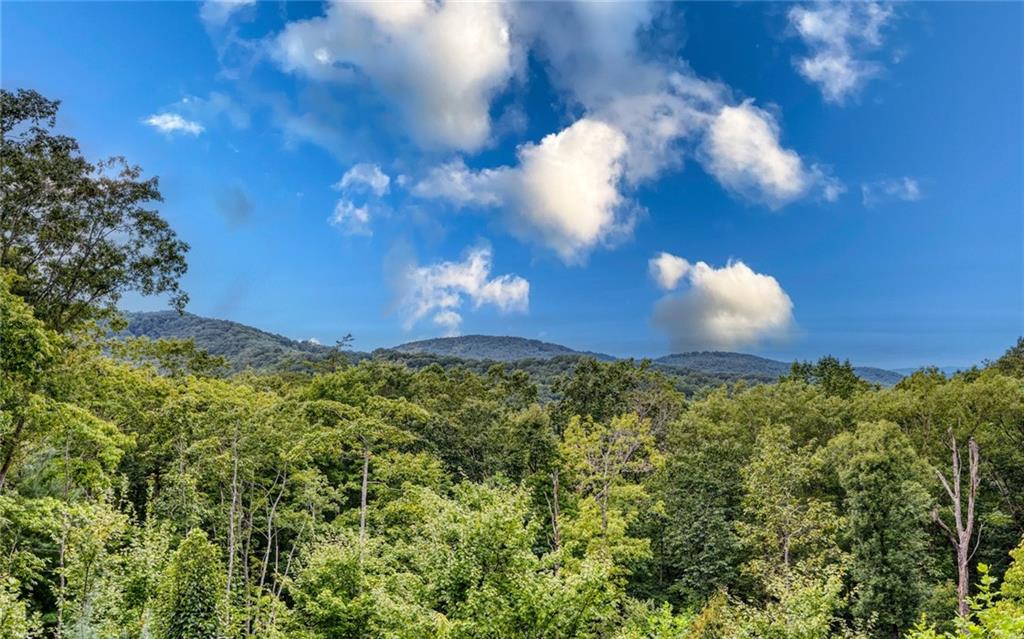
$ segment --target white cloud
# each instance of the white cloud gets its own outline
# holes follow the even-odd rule
[[[437,312],[432,319],[433,324],[444,329],[444,336],[457,336],[462,322],[462,317],[459,313],[449,310]]]
[[[319,340],[313,337],[311,337],[305,340],[308,343],[316,345],[320,345],[321,343]]]
[[[200,18],[208,27],[215,28],[219,28],[225,25],[233,15],[245,7],[256,4],[256,0],[207,0],[200,6]]]
[[[536,239],[553,250],[567,263],[580,262],[596,244],[605,243],[632,229],[632,215],[619,187],[622,180],[627,143],[623,133],[607,123],[583,117],[564,130],[547,136],[537,144],[523,144],[517,151],[519,162],[517,166],[471,171],[460,161],[450,163],[434,170],[412,190],[417,196],[448,199],[458,205],[501,206],[507,209],[512,230],[522,236]]]
[[[223,116],[236,129],[245,129],[250,125],[249,113],[243,109],[228,95],[217,92],[211,92],[208,98],[187,95],[180,100],[143,120],[144,123],[155,128],[168,135],[178,133],[197,136],[206,130],[206,125]]]
[[[679,282],[691,269],[690,263],[686,259],[662,251],[648,262],[650,274],[661,289],[672,290],[676,288]]]
[[[379,198],[389,191],[390,177],[384,173],[377,164],[361,163],[355,165],[349,169],[334,187],[339,190],[351,189],[356,190],[367,189]]]
[[[404,327],[408,330],[425,317],[430,316],[433,323],[446,329],[447,334],[457,332],[462,318],[458,312],[467,300],[475,310],[485,305],[493,306],[501,312],[525,312],[528,308],[529,282],[518,275],[504,275],[491,277],[492,253],[490,247],[482,246],[470,250],[464,260],[457,262],[447,261],[425,266],[410,265],[403,269],[400,280],[400,306],[405,316]]]
[[[348,235],[372,235],[371,219],[383,209],[376,200],[388,192],[391,179],[376,164],[360,163],[351,167],[332,188],[342,193],[335,206],[333,213],[328,219],[329,223]],[[362,205],[357,204],[357,200],[362,200]]]
[[[502,205],[505,199],[505,185],[512,170],[508,167],[501,167],[497,169],[486,169],[475,171],[468,168],[463,160],[460,158],[428,170],[427,176],[412,186],[412,194],[422,198],[434,198],[447,200],[458,206],[480,206],[489,207]]]
[[[738,105],[724,107],[711,124],[703,146],[703,159],[705,167],[729,190],[772,207],[776,208],[805,195],[814,188],[820,188],[827,200],[834,200],[841,192],[841,187],[834,179],[827,177],[817,165],[808,168],[796,152],[782,147],[780,143],[780,129],[774,117],[768,112],[753,105],[750,99]]]
[[[224,117],[235,129],[246,129],[250,124],[250,117],[248,112],[244,109],[228,95],[220,92],[211,92],[207,98],[188,95],[168,109],[174,112],[187,115],[191,119],[203,122],[210,122],[218,118]]]
[[[617,129],[603,122],[584,118],[559,133],[546,136],[538,145],[528,144],[519,149],[517,220],[526,226],[526,234],[535,234],[567,262],[579,260],[587,251],[598,243],[607,241],[623,230],[632,226],[632,220],[624,214],[624,199],[618,188],[624,171],[623,160],[628,148],[625,136]]]
[[[370,224],[371,214],[368,205],[358,206],[346,198],[341,198],[336,203],[333,213],[328,219],[330,224],[338,228],[347,235],[372,235]]]
[[[475,151],[487,143],[491,134],[490,101],[512,78],[518,65],[502,3],[439,3],[423,0],[412,2],[390,2],[332,3],[322,17],[289,23],[274,42],[273,55],[283,70],[301,73],[314,79],[350,83],[366,79],[404,115],[414,137],[424,145]]]
[[[784,337],[793,324],[792,301],[773,276],[755,272],[742,262],[734,261],[721,268],[715,268],[703,262],[697,262],[685,275],[690,287],[680,292],[667,295],[656,303],[653,322],[668,334],[674,351],[705,349],[735,349],[754,344],[764,339]]]
[[[898,200],[911,202],[920,200],[923,194],[917,179],[905,176],[897,179],[886,179],[861,184],[863,206],[871,207],[884,200]]]
[[[168,135],[179,133],[197,136],[202,133],[205,129],[200,123],[186,119],[180,115],[173,113],[160,113],[149,116],[143,122]]]
[[[893,10],[887,3],[866,2],[862,3],[823,3],[813,6],[795,6],[787,14],[791,25],[810,50],[811,56],[795,59],[796,68],[809,81],[818,85],[826,101],[841,104],[850,96],[855,94],[872,78],[880,74],[881,68],[877,62],[864,59],[862,55],[882,45],[881,30],[893,15]]]
[[[583,113],[570,127],[518,148],[518,164],[472,170],[460,158],[432,170],[412,188],[416,196],[446,199],[458,206],[505,209],[513,232],[553,249],[566,263],[579,263],[597,246],[610,244],[630,234],[639,208],[630,198],[631,190],[682,166],[686,157],[698,158],[710,174],[731,192],[776,208],[802,197],[817,195],[833,202],[845,189],[819,166],[807,163],[796,151],[782,147],[777,119],[748,100],[737,105],[728,86],[698,77],[679,59],[660,61],[639,48],[638,37],[664,8],[643,3],[603,3],[575,4],[525,3],[510,5],[510,20],[517,37],[548,69],[553,85],[565,94],[569,106]]]

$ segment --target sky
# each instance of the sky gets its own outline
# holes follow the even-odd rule
[[[518,335],[621,356],[653,356],[689,350],[731,350],[790,360],[832,355],[881,367],[962,366],[997,357],[1024,332],[1024,3],[859,3],[850,5],[758,3],[298,3],[236,2],[2,3],[2,88],[31,88],[62,102],[58,128],[78,138],[89,159],[121,154],[161,180],[160,212],[189,244],[188,311],[328,344],[351,332],[358,351],[457,333]],[[159,310],[166,302],[130,294],[122,302],[127,310]]]

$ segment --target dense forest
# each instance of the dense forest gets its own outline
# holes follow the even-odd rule
[[[560,345],[513,337],[485,336],[448,337],[409,343],[367,352],[350,349],[350,335],[334,346],[295,340],[234,322],[169,311],[125,314],[126,327],[114,334],[125,337],[189,339],[200,349],[224,359],[225,372],[263,372],[313,370],[340,356],[354,364],[368,359],[399,363],[416,370],[436,364],[446,369],[462,367],[484,375],[494,364],[502,363],[508,371],[523,370],[538,385],[541,400],[551,399],[554,382],[573,370],[581,359],[591,357],[603,361],[616,361],[612,356],[576,351]],[[744,381],[751,384],[775,382],[791,372],[789,363],[733,352],[689,352],[642,361],[640,365],[659,371],[673,383],[677,390],[689,397],[708,387]],[[857,376],[874,383],[890,387],[903,377],[901,373],[870,367],[853,367]]]
[[[542,393],[529,373],[497,364],[483,371],[434,363],[416,367],[382,358],[351,362],[340,354],[303,367],[237,373],[187,340],[119,339],[109,334],[119,296],[127,290],[166,295],[180,307],[187,301],[178,286],[188,248],[152,209],[159,183],[123,161],[88,163],[73,139],[53,133],[58,104],[30,91],[2,92],[2,211],[0,223],[0,637],[221,638],[640,638],[1024,637],[1024,339],[993,363],[949,377],[924,369],[885,389],[867,382],[834,358],[797,365],[777,384],[715,384],[687,396],[663,372],[645,365],[580,358]]]

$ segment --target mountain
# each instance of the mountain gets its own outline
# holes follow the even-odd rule
[[[129,325],[123,333],[137,337],[184,339],[192,338],[198,347],[212,354],[226,358],[235,370],[272,368],[288,359],[317,359],[325,356],[332,350],[328,347],[306,341],[299,341],[231,321],[207,318],[188,313],[179,314],[173,310],[156,312],[124,313]]]
[[[709,374],[723,374],[775,379],[790,373],[791,363],[745,354],[729,352],[710,351],[673,354],[655,359],[654,363],[667,367],[698,371]],[[898,372],[872,367],[854,367],[855,374],[870,382],[888,386],[895,385],[904,375]]]
[[[527,338],[504,336],[471,335],[415,341],[368,353],[347,353],[352,361],[368,358],[399,362],[416,369],[435,363],[445,367],[464,366],[482,374],[495,362],[506,362],[510,368],[527,371],[545,388],[559,375],[570,373],[581,357],[593,357],[607,362],[618,359],[606,354],[575,350],[566,346]],[[272,369],[297,360],[319,360],[331,353],[331,348],[311,342],[295,340],[235,322],[167,311],[124,314],[129,324],[124,334],[154,338],[193,338],[197,346],[212,354],[225,357],[235,370],[254,369]],[[679,353],[652,359],[652,366],[673,378],[681,389],[689,393],[703,387],[744,380],[754,383],[772,382],[789,373],[790,363],[741,353],[713,352]],[[868,367],[855,367],[856,374],[869,381],[886,386],[894,384],[904,376],[898,372]]]
[[[970,366],[938,366],[937,368],[941,373],[947,377],[951,377],[961,371],[966,371],[970,369]],[[918,367],[914,367],[893,369],[894,371],[903,375],[908,376],[927,367],[923,366]]]
[[[562,345],[519,337],[503,336],[468,335],[466,336],[438,338],[405,343],[391,348],[390,350],[406,353],[425,353],[442,356],[506,362],[527,359],[546,359],[567,355],[586,356],[605,361],[612,361],[617,359],[607,354],[578,351]]]

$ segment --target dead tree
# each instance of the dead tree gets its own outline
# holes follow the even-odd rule
[[[979,473],[979,448],[973,437],[969,439],[968,447],[969,453],[966,514],[963,512],[962,493],[962,467],[960,453],[955,435],[950,431],[950,445],[952,453],[952,473],[949,480],[937,469],[936,473],[946,492],[951,503],[953,519],[952,525],[948,525],[942,518],[937,507],[932,510],[932,518],[946,534],[955,551],[958,575],[957,587],[958,613],[961,617],[967,617],[970,612],[968,599],[970,582],[969,573],[969,563],[980,542],[980,526],[973,551],[969,550],[974,532],[977,493],[980,482]]]

